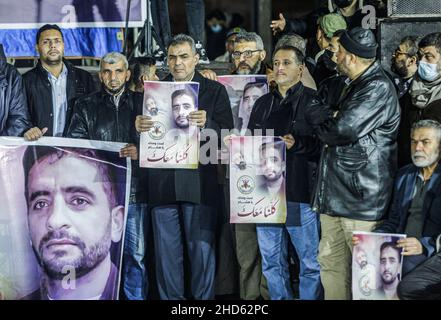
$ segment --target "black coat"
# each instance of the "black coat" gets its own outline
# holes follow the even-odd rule
[[[46,136],[53,136],[53,108],[51,84],[48,78],[48,72],[44,69],[39,61],[36,67],[25,73],[23,77],[26,89],[26,93],[30,116],[33,126],[41,128],[47,127],[48,129]],[[72,113],[74,102],[79,97],[94,92],[96,89],[92,76],[86,71],[75,67],[67,61],[64,61],[68,71],[67,80],[67,98],[68,102],[64,134],[66,133]]]
[[[155,206],[172,204],[180,201],[211,206],[218,205],[220,188],[217,178],[217,164],[200,165],[200,163],[198,169],[151,169],[149,172],[149,204]],[[220,143],[221,129],[233,129],[233,119],[229,99],[225,87],[219,83],[205,78],[198,72],[196,71],[192,81],[199,83],[199,110],[205,110],[207,114],[206,128],[215,130],[218,134],[219,139],[218,143]],[[172,81],[171,74],[163,80],[166,81]]]
[[[320,163],[320,167],[313,205],[314,209],[320,213],[360,220],[373,221],[381,219],[388,209],[392,193],[394,176],[396,171],[396,140],[400,118],[400,111],[397,97],[394,86],[382,70],[377,61],[367,69],[363,74],[353,81],[344,89],[338,105],[338,114],[321,125],[317,131],[318,136],[324,145]]]
[[[313,128],[305,121],[305,111],[316,96],[316,92],[309,88],[305,87],[300,82],[289,89],[285,98],[283,98],[277,89],[272,92],[264,95],[257,100],[251,113],[248,128],[252,132],[257,129],[262,129],[265,136],[267,129],[274,129],[274,136],[283,136],[287,134],[292,134],[296,141],[294,147],[287,151],[286,172],[286,193],[287,201],[306,203],[310,203],[311,199],[311,194],[316,166],[317,158],[319,151],[319,141],[313,134]]]
[[[24,88],[22,77],[18,71],[11,65],[6,62],[6,57],[5,57],[2,45],[0,45],[0,136],[21,136],[31,127]]]

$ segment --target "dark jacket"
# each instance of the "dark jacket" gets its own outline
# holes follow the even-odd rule
[[[153,169],[149,171],[149,204],[155,206],[172,204],[181,201],[214,206],[218,203],[219,193],[219,187],[217,179],[217,164],[200,165],[200,163],[198,169]],[[229,99],[225,87],[219,83],[205,78],[198,72],[196,71],[192,81],[199,83],[199,110],[205,110],[207,114],[206,128],[215,130],[218,135],[220,144],[221,129],[227,129],[231,130],[233,127],[233,119]],[[170,75],[163,80],[166,81],[173,81],[172,76]]]
[[[404,233],[407,225],[408,214],[411,203],[413,199],[413,194],[418,174],[420,169],[412,164],[401,168],[396,177],[392,203],[387,220],[374,230],[375,232],[392,233]],[[438,166],[430,179],[428,183],[426,194],[423,203],[422,211],[425,218],[422,233],[422,238],[419,239],[425,249],[427,257],[435,253],[437,236],[441,233],[441,166]]]
[[[412,125],[416,122],[429,119],[441,122],[441,99],[432,102],[422,109],[413,105],[410,93],[409,91],[400,99],[400,103],[402,112],[399,135],[398,138],[398,162],[400,167],[412,163],[410,151],[410,137]]]
[[[5,57],[2,45],[0,45],[0,136],[21,136],[31,127],[24,88],[22,77],[14,67],[6,62],[6,57]]]
[[[136,132],[135,125],[136,114],[141,114],[143,99],[143,95],[126,89],[121,96],[118,109],[113,102],[111,95],[102,89],[102,90],[80,98],[75,102],[70,123],[66,132],[66,137],[71,138],[128,143],[132,143],[138,145],[139,137]],[[139,169],[139,161],[132,161],[132,194],[131,202],[144,203],[148,202],[147,193],[147,169]]]
[[[382,70],[378,62],[374,62],[363,74],[353,81],[344,89],[338,105],[338,114],[328,120],[318,128],[317,133],[324,146],[320,162],[320,167],[313,205],[314,209],[320,213],[360,220],[373,221],[381,219],[387,211],[392,193],[394,176],[396,169],[396,139],[400,118],[400,111],[397,96],[393,85]]]
[[[122,142],[129,143],[137,143],[138,137],[134,126],[135,122],[136,114],[140,114],[143,102],[143,98],[142,94],[133,92],[127,89],[121,95],[118,108],[112,101],[112,96],[104,90],[99,91],[80,98],[75,103],[73,112],[67,132],[66,137],[71,138],[75,138],[104,141]]]
[[[272,92],[264,95],[257,100],[251,113],[248,128],[252,132],[259,129],[263,130],[262,134],[266,135],[268,129],[274,129],[274,136],[283,136],[287,134],[292,134],[296,141],[294,147],[288,150],[286,156],[286,200],[292,202],[310,203],[313,183],[316,168],[317,156],[320,150],[318,139],[313,136],[313,128],[305,121],[305,110],[316,96],[316,91],[306,87],[300,82],[289,89],[285,98],[283,98],[277,89]],[[300,225],[300,216],[298,212],[292,221],[287,221],[287,224]]]
[[[23,77],[26,89],[26,94],[32,125],[41,128],[47,127],[48,129],[46,136],[53,136],[53,108],[51,84],[48,78],[48,72],[44,69],[39,61],[36,67],[25,73]],[[64,134],[65,135],[71,118],[73,106],[76,98],[94,92],[96,89],[92,76],[86,71],[75,67],[65,59],[64,62],[68,70],[67,81],[67,93],[68,107],[66,115],[66,124]]]

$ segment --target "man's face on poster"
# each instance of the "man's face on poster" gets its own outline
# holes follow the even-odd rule
[[[156,102],[152,97],[148,97],[145,102],[145,107],[148,113],[148,114],[153,116],[158,114],[158,108]]]
[[[276,181],[282,176],[283,172],[283,161],[281,153],[278,148],[276,148],[273,146],[265,146],[260,152],[260,165],[262,173],[267,181]]]
[[[242,103],[242,107],[245,113],[248,117],[251,115],[252,109],[257,99],[261,97],[265,93],[265,89],[266,88],[262,87],[251,86],[245,90],[242,98],[243,102]]]
[[[65,267],[74,268],[78,278],[88,273],[96,267],[108,256],[112,241],[117,242],[121,240],[124,221],[124,209],[121,205],[112,207],[109,196],[114,196],[110,190],[110,185],[95,164],[75,156],[66,156],[56,160],[54,155],[50,155],[43,158],[31,168],[28,178],[28,220],[33,247],[43,268],[51,279],[61,279],[66,275]]]
[[[173,118],[175,123],[178,128],[189,128],[189,122],[188,117],[191,112],[196,110],[195,107],[195,102],[192,96],[187,94],[183,94],[173,98],[172,103],[172,110]]]
[[[384,284],[392,284],[396,279],[399,271],[400,265],[400,257],[399,252],[395,249],[391,247],[386,247],[381,251],[380,260],[380,273],[382,280]]]
[[[359,250],[356,257],[356,260],[362,270],[367,264],[368,264],[366,252],[363,250]]]

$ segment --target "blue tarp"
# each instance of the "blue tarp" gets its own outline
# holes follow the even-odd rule
[[[76,28],[72,29],[62,29],[65,43],[65,52],[64,56],[89,57],[95,57],[100,58],[109,52],[114,51],[122,52],[122,41],[117,39],[117,34],[122,30],[119,28]],[[17,29],[13,30],[5,29],[0,29],[0,42],[4,47],[5,53],[7,57],[26,57],[39,56],[35,49],[36,41],[36,34],[38,29]]]

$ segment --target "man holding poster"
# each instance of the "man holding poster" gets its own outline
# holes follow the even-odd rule
[[[162,169],[156,168],[149,171],[149,178],[150,202],[152,206],[152,219],[156,256],[156,269],[159,292],[161,299],[214,299],[215,256],[214,252],[215,226],[219,204],[218,194],[220,189],[217,180],[217,163],[200,164],[194,169]],[[183,82],[193,81],[199,83],[198,110],[189,112],[187,118],[190,125],[195,125],[201,129],[205,128],[215,130],[219,139],[221,135],[221,129],[233,129],[233,121],[228,96],[224,87],[216,82],[202,77],[200,73],[194,70],[200,58],[196,52],[194,40],[189,36],[180,34],[174,37],[168,48],[167,58],[170,74],[164,81],[174,81],[176,86]],[[146,115],[136,117],[135,125],[138,132],[148,132],[154,129],[156,119]],[[191,270],[190,289],[190,297],[185,295],[184,278],[184,245],[186,246]],[[185,121],[177,115],[177,122],[184,125]],[[141,145],[142,153],[145,146]],[[204,158],[210,156],[203,154]],[[203,130],[200,135],[205,135]]]
[[[273,61],[277,89],[270,93],[263,95],[256,103],[251,113],[248,128],[252,132],[257,129],[263,130],[263,135],[273,135],[283,137],[287,147],[286,166],[286,179],[287,219],[285,224],[257,224],[257,237],[262,258],[262,270],[268,282],[269,292],[271,299],[294,299],[288,265],[288,247],[286,235],[288,235],[297,252],[300,262],[300,299],[309,299],[313,300],[321,298],[321,288],[319,266],[317,258],[319,240],[318,229],[318,217],[309,205],[310,195],[313,179],[311,174],[316,166],[316,159],[319,149],[318,141],[312,136],[312,129],[304,118],[305,110],[315,97],[315,92],[311,89],[304,87],[300,80],[304,69],[304,55],[297,48],[290,46],[281,46],[274,52]],[[276,182],[280,167],[277,156],[273,156],[270,170],[264,173],[268,180]]]

